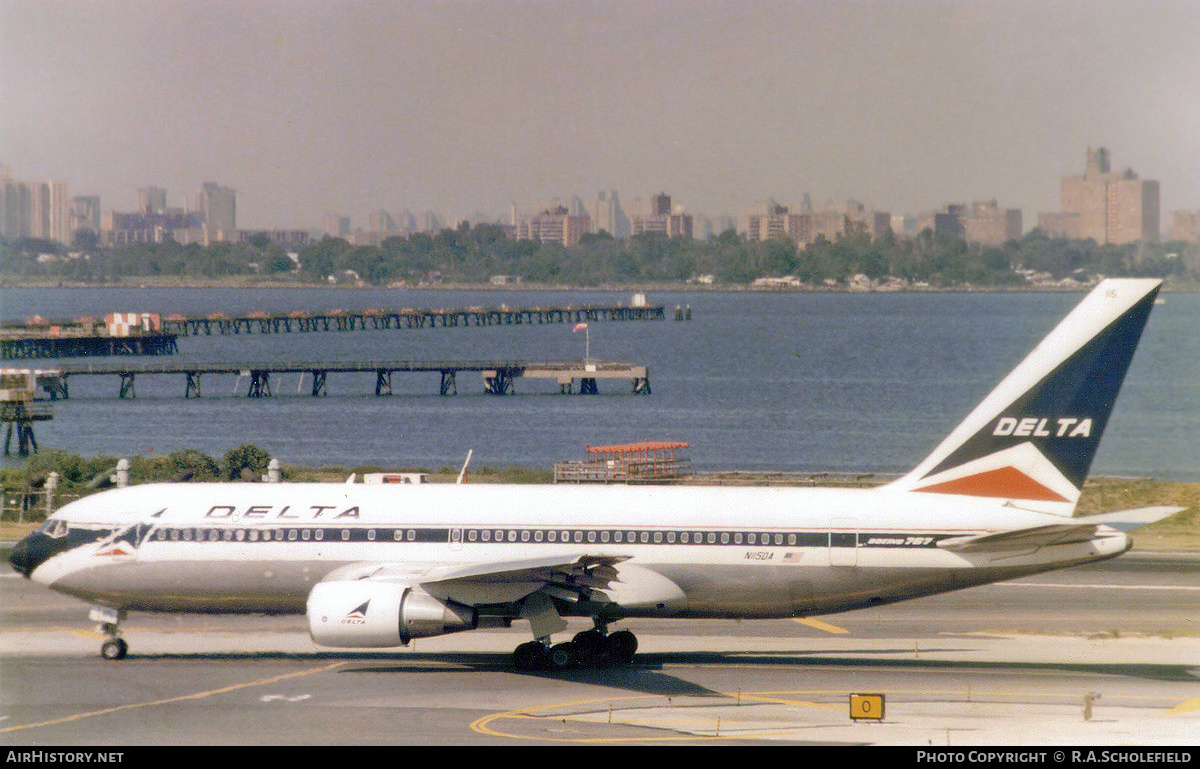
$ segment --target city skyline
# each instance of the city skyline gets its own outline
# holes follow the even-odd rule
[[[1024,210],[1027,229],[1040,213],[1059,210],[1059,179],[1077,173],[1084,147],[1110,147],[1119,163],[1161,183],[1162,219],[1200,205],[1200,109],[1193,80],[1200,67],[1200,5],[1182,2],[736,3],[361,2],[344,3],[171,2],[165,4],[0,1],[0,103],[5,103],[0,158],[22,179],[65,180],[72,195],[99,195],[105,210],[135,210],[138,188],[166,188],[170,207],[213,178],[238,192],[238,225],[247,228],[317,228],[328,213],[365,225],[373,211],[436,211],[452,222],[481,213],[504,220],[513,206],[529,214],[550,201],[618,189],[627,215],[636,200],[667,190],[688,214],[736,217],[758,199],[797,207],[807,194],[818,205],[855,199],[874,209],[910,215],[983,199]]]

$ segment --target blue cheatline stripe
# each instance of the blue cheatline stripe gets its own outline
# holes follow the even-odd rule
[[[878,532],[812,531],[802,532],[635,529],[631,528],[611,529],[474,527],[368,527],[308,526],[304,527],[160,527],[150,533],[148,539],[155,542],[212,542],[248,544],[293,542],[302,543],[435,543],[463,545],[645,545],[668,546],[801,547],[876,547],[921,548],[936,547],[938,541],[948,536],[961,536],[963,531],[951,534],[927,532]]]

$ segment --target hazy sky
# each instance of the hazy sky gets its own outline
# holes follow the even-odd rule
[[[593,200],[598,190],[617,189],[628,213],[636,199],[664,190],[693,214],[736,214],[750,202],[770,197],[796,207],[806,191],[816,203],[853,198],[885,211],[915,213],[958,202],[990,198],[1023,209],[1026,229],[1041,211],[1057,210],[1060,176],[1081,172],[1087,146],[1108,146],[1114,165],[1160,181],[1163,212],[1200,209],[1200,0],[793,1],[436,2],[432,0],[92,1],[0,0],[0,159],[18,179],[67,181],[72,195],[100,194],[104,209],[134,210],[138,186],[165,186],[169,205],[180,206],[208,180],[237,189],[239,227],[318,227],[324,213],[341,212],[363,227],[371,210],[436,210],[451,220],[478,211],[501,216],[513,205],[526,212],[555,197]]]

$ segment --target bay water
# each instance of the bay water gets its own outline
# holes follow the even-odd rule
[[[38,445],[85,455],[149,456],[192,447],[218,458],[239,444],[254,443],[286,463],[319,466],[456,469],[473,449],[472,465],[541,467],[584,456],[586,446],[647,439],[685,441],[695,469],[710,471],[745,471],[903,473],[920,461],[1083,296],[1074,292],[903,292],[899,293],[656,291],[646,298],[667,307],[667,321],[591,322],[586,333],[565,324],[179,337],[179,359],[228,362],[401,360],[414,361],[583,359],[587,341],[592,357],[648,365],[652,394],[632,396],[632,382],[600,379],[598,395],[561,395],[555,382],[517,379],[512,396],[486,396],[479,374],[460,373],[455,396],[439,396],[439,374],[395,374],[392,396],[374,396],[375,374],[329,374],[326,397],[311,397],[311,376],[272,375],[270,398],[247,399],[248,377],[205,375],[202,398],[185,399],[183,375],[139,376],[135,399],[119,400],[117,376],[74,377],[68,400],[56,402],[54,420],[35,424]],[[1094,474],[1200,481],[1200,295],[1166,293],[1152,314],[1093,467]],[[610,304],[631,301],[631,291],[292,288],[8,288],[0,291],[0,318],[13,323],[35,315],[57,320],[112,312],[229,313],[494,306]],[[9,367],[54,368],[54,360],[5,361]],[[675,306],[691,309],[691,320],[672,321]]]

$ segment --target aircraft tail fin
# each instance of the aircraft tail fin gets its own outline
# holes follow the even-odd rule
[[[1160,279],[1111,279],[1103,281],[1062,321],[931,454],[912,471],[889,486],[900,490],[1007,500],[1020,507],[1067,516],[1072,514],[1118,393],[1160,287]]]

